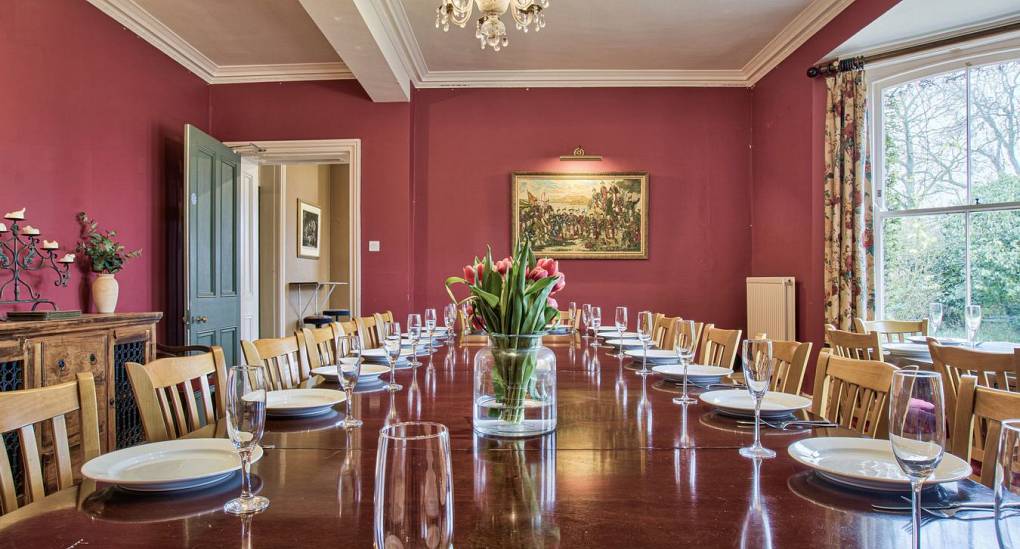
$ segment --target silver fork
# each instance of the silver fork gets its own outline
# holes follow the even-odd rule
[[[784,431],[794,427],[810,427],[814,428],[837,427],[837,424],[823,420],[789,420],[778,422],[772,422],[761,420],[761,424],[771,428]],[[756,423],[752,420],[737,420],[738,425],[747,425],[752,426]]]

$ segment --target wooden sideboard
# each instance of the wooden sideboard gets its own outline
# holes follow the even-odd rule
[[[146,313],[86,314],[74,319],[44,321],[0,322],[0,391],[47,386],[74,380],[78,372],[92,372],[95,379],[99,411],[100,441],[103,453],[145,441],[135,401],[125,368],[126,362],[146,362],[155,357],[156,325],[162,317],[162,312]],[[78,421],[76,416],[68,418],[68,431],[73,444],[77,441]],[[3,435],[8,450],[18,443],[16,433]]]

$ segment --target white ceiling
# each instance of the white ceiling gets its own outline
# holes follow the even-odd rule
[[[1020,18],[1020,0],[903,0],[856,34],[829,54],[828,58],[846,57],[872,53],[959,34],[979,28],[997,25]]]

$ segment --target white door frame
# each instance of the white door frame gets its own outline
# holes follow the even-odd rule
[[[360,315],[361,297],[361,210],[360,206],[361,172],[361,139],[333,139],[329,140],[246,141],[224,142],[242,157],[242,164],[247,159],[258,165],[277,165],[307,163],[325,164],[340,163],[349,165],[350,203],[349,213],[351,238],[349,243],[350,269],[347,280],[351,286],[351,317]],[[254,239],[255,248],[243,247],[241,251],[240,265],[251,272],[258,272],[258,254],[252,252],[258,249],[257,232]],[[286,303],[285,299],[286,289],[279,279],[274,284],[279,301],[277,325],[278,335],[284,335]],[[250,227],[257,231],[258,201],[253,200],[254,207],[250,208],[247,201],[241,209],[240,227]],[[253,182],[247,177],[242,177],[242,184],[250,188],[243,191],[257,197],[258,179],[258,170],[254,170],[255,176]],[[280,250],[286,250],[286,240],[289,236],[278,230],[280,241],[278,245]],[[242,300],[242,318],[245,318],[245,300]],[[279,254],[280,264],[284,262],[283,254]],[[254,303],[256,314],[258,303],[257,298]],[[255,291],[257,295],[257,278],[255,278]],[[282,265],[278,272],[283,274]],[[278,191],[284,190],[280,184]]]

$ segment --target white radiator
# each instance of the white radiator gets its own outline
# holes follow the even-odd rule
[[[747,307],[747,337],[754,337],[759,334],[766,333],[769,339],[780,340],[796,340],[795,281],[794,277],[748,277],[746,281]]]

